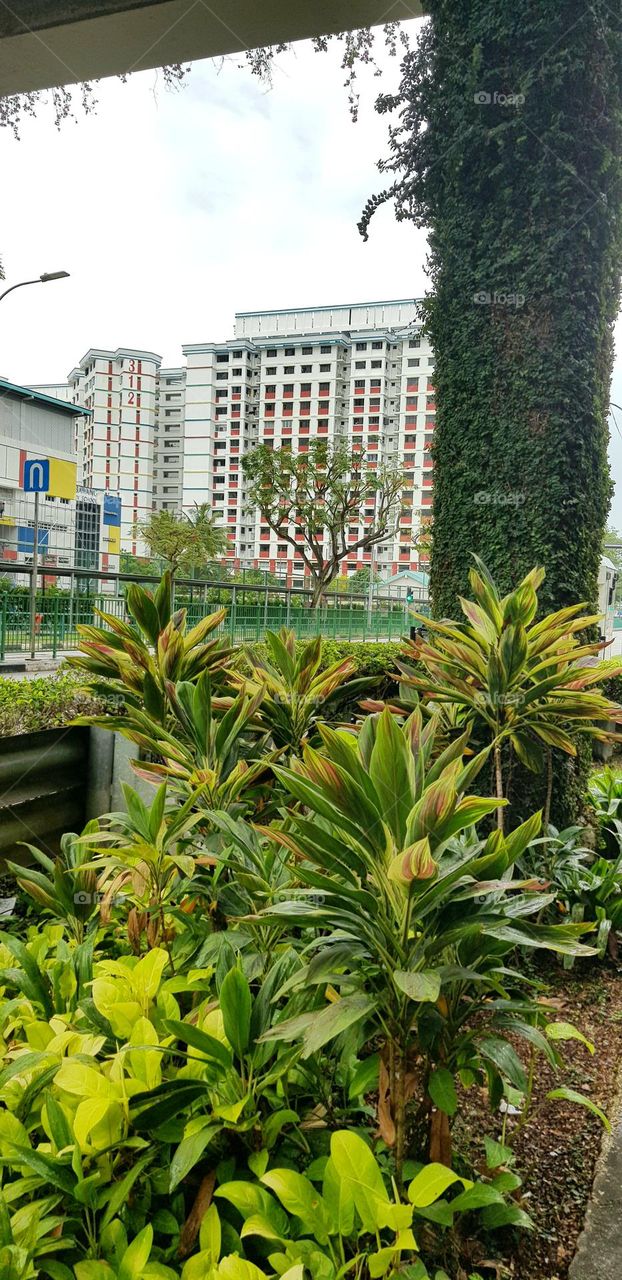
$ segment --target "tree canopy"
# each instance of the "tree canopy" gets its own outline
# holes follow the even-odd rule
[[[223,554],[229,546],[227,531],[217,524],[208,504],[196,504],[193,513],[176,513],[166,510],[154,511],[147,521],[138,525],[137,534],[147,545],[152,555],[160,558],[167,563],[173,575],[178,571],[188,575],[203,568],[212,560]]]
[[[368,550],[395,534],[402,509],[400,497],[405,477],[397,467],[370,464],[363,452],[340,442],[332,444],[317,440],[310,442],[308,451],[296,454],[289,449],[274,450],[262,444],[244,457],[242,465],[248,482],[248,501],[257,507],[264,522],[300,556],[311,577],[314,606],[338,575],[341,563],[351,552]],[[364,526],[363,534],[358,532],[361,522]]]

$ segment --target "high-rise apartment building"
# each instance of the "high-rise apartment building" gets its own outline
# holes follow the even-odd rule
[[[419,303],[411,300],[284,311],[237,313],[234,338],[224,343],[193,344],[182,347],[187,363],[183,504],[186,509],[196,502],[208,502],[232,535],[232,557],[237,565],[260,567],[285,574],[293,581],[303,577],[303,565],[290,544],[279,539],[247,504],[241,458],[259,443],[304,453],[312,439],[344,440],[363,449],[371,466],[394,463],[403,468],[407,478],[399,532],[373,551],[354,551],[343,563],[349,573],[372,563],[386,576],[405,568],[417,568],[425,559],[413,546],[414,537],[430,518],[432,498],[432,461],[429,451],[434,428],[433,354],[421,331]],[[350,528],[350,540],[355,544],[374,517],[373,506],[368,506]]]
[[[156,399],[156,416],[154,442],[152,507],[156,510],[182,511],[183,502],[183,477],[186,369],[181,367],[160,369],[157,380]]]
[[[405,471],[404,510],[397,533],[372,551],[353,551],[342,564],[345,573],[373,564],[386,577],[404,568],[417,569],[427,560],[414,546],[414,539],[432,516],[432,462],[430,451],[435,421],[432,349],[422,333],[418,299],[290,310],[236,313],[233,339],[184,345],[185,366],[165,369],[155,353],[120,348],[115,351],[89,350],[67,382],[45,390],[90,409],[78,451],[83,460],[82,482],[91,488],[118,491],[122,499],[121,546],[140,555],[145,549],[135,537],[135,525],[155,509],[191,512],[196,504],[208,503],[229,533],[234,566],[266,568],[298,583],[304,576],[304,567],[291,544],[276,537],[249,505],[242,466],[244,454],[259,444],[305,452],[313,439],[342,440],[363,450],[371,467],[393,462]],[[355,544],[375,515],[369,503],[349,529],[350,541]]]

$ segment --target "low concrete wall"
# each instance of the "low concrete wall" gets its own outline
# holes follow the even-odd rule
[[[0,739],[0,871],[6,861],[29,862],[30,855],[23,842],[34,844],[52,856],[58,852],[60,837],[67,831],[80,832],[87,820],[109,812],[126,809],[121,783],[127,782],[150,804],[156,789],[133,773],[130,762],[137,754],[138,748],[119,734],[96,727],[69,726],[63,729],[48,730]]]

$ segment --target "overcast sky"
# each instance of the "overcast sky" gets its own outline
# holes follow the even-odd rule
[[[0,375],[24,383],[61,381],[89,347],[137,346],[160,353],[165,364],[181,363],[181,344],[231,337],[234,311],[420,296],[426,287],[424,234],[408,224],[397,224],[390,206],[376,214],[369,242],[364,245],[355,226],[367,197],[383,185],[375,163],[386,151],[387,122],[372,110],[377,91],[397,85],[398,61],[384,56],[381,82],[362,67],[359,124],[350,121],[337,48],[322,57],[301,43],[278,61],[271,91],[262,86],[238,60],[195,62],[184,88],[170,93],[156,73],[141,73],[126,84],[108,80],[97,87],[98,112],[55,129],[49,109],[23,124],[21,142],[0,129],[0,163],[4,193],[0,247],[8,284],[55,269],[69,270],[72,279],[17,291],[0,308]],[[615,479],[622,475],[622,437],[613,429],[611,455]],[[617,362],[612,398],[622,405],[622,362]],[[619,484],[611,519],[622,529],[622,488]],[[622,351],[622,326],[618,325],[618,349]]]

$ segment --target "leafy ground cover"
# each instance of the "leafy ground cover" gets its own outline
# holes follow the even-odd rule
[[[267,634],[265,649],[234,653],[217,635],[218,613],[189,628],[185,610],[173,611],[168,577],[152,592],[128,588],[132,626],[111,616],[82,631],[82,653],[70,664],[103,706],[99,714],[78,718],[124,734],[137,748],[134,769],[151,786],[149,802],[126,786],[125,807],[65,836],[55,860],[30,845],[31,866],[9,866],[29,913],[5,919],[0,942],[0,1274],[10,1280],[340,1280],[474,1280],[550,1261],[555,1210],[545,1174],[556,1155],[549,1138],[576,1130],[590,1163],[592,1124],[606,1126],[600,1074],[591,1093],[586,1086],[607,1030],[588,1022],[598,1008],[588,974],[610,974],[622,925],[622,861],[616,778],[606,772],[591,779],[592,845],[581,822],[558,832],[537,811],[517,823],[508,796],[508,752],[536,771],[547,762],[549,796],[556,788],[554,750],[573,760],[576,735],[595,736],[621,711],[594,687],[616,670],[581,665],[596,649],[581,638],[589,621],[579,606],[536,620],[541,573],[535,571],[504,599],[479,563],[461,624],[434,625],[403,654],[400,686],[386,698],[348,655],[325,655],[319,638],[299,647],[291,633]],[[493,761],[493,795],[484,785]]]

